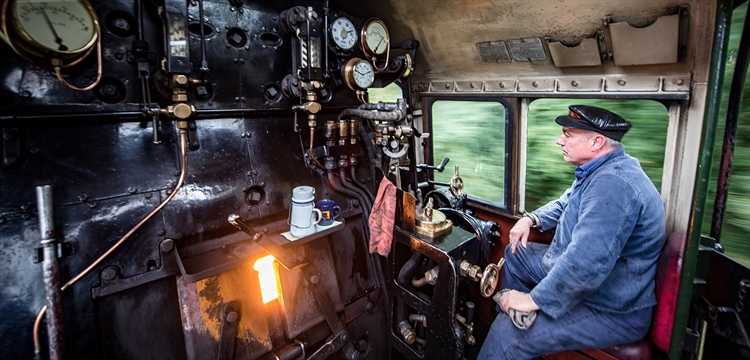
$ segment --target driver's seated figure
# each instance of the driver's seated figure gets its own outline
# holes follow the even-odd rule
[[[503,312],[538,313],[535,322],[525,330],[519,329],[505,313],[497,316],[479,353],[478,359],[526,359],[567,350],[605,348],[642,339],[649,330],[655,298],[655,276],[658,258],[666,240],[663,202],[657,190],[636,159],[628,155],[620,141],[632,125],[609,110],[591,106],[572,105],[568,115],[557,117],[555,121],[562,126],[562,133],[555,143],[561,146],[565,161],[576,166],[574,183],[562,196],[520,219],[509,233],[510,242],[505,251],[505,265],[500,289],[511,289],[496,297]],[[552,244],[526,243],[532,227],[541,231],[556,230]]]

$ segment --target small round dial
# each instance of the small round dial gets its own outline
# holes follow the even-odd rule
[[[352,58],[346,65],[343,71],[343,77],[348,87],[353,90],[366,89],[373,85],[375,72],[371,63],[365,60],[358,58]]]
[[[389,33],[383,21],[379,19],[370,19],[364,24],[362,32],[362,40],[364,52],[376,55],[380,55],[386,52],[389,45]]]
[[[331,38],[335,46],[342,50],[350,50],[354,48],[359,38],[354,25],[351,20],[342,16],[335,19],[331,25],[330,30]]]
[[[97,36],[96,27],[98,23],[95,12],[89,5],[81,0],[65,0],[49,1],[27,0],[16,0],[12,8],[13,12],[12,21],[15,30],[25,43],[38,50],[49,53],[67,55],[82,53],[95,44]]]

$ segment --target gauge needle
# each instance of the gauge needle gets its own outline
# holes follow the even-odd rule
[[[384,38],[382,37],[381,36],[380,40],[376,46],[374,50],[376,52],[377,52],[380,46],[383,42]]]
[[[63,40],[59,37],[51,21],[45,11],[44,8],[40,8],[41,11],[55,38],[55,40],[59,45],[59,50],[64,51],[68,50],[67,46],[66,46],[62,44]]]

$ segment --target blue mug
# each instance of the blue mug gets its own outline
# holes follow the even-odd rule
[[[322,215],[320,220],[318,224],[324,226],[331,225],[335,219],[336,219],[340,216],[342,211],[340,207],[334,205],[334,201],[329,199],[323,199],[316,202],[316,207],[320,210]]]

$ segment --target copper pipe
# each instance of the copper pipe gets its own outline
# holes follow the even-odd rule
[[[310,142],[309,151],[311,159],[321,168],[325,168],[324,167],[316,158],[313,151],[314,130],[315,129],[311,125],[310,130]]]
[[[101,34],[99,26],[97,26],[97,33],[99,34],[97,37],[97,76],[94,82],[86,87],[80,88],[73,85],[67,82],[63,77],[60,71],[62,67],[66,67],[71,66],[85,58],[85,56],[80,58],[72,63],[65,66],[54,66],[55,72],[58,79],[60,81],[66,86],[71,89],[79,91],[86,91],[94,88],[100,81],[102,77],[102,63],[101,40]]]
[[[35,358],[39,358],[40,356],[41,349],[39,335],[39,328],[43,317],[48,307],[44,305],[38,314],[34,323],[33,330],[33,338],[35,353]]]
[[[176,194],[179,189],[182,185],[186,176],[187,166],[187,152],[186,154],[187,134],[186,129],[180,128],[180,145],[182,157],[182,167],[180,176],[177,184],[174,189],[166,199],[161,203],[149,214],[122,237],[108,250],[90,265],[61,287],[60,291],[64,291],[75,283],[92,270],[121,245],[136,231],[167,204]],[[35,354],[40,354],[40,349],[39,328],[41,320],[47,309],[46,305],[41,308],[34,324],[33,333]]]

